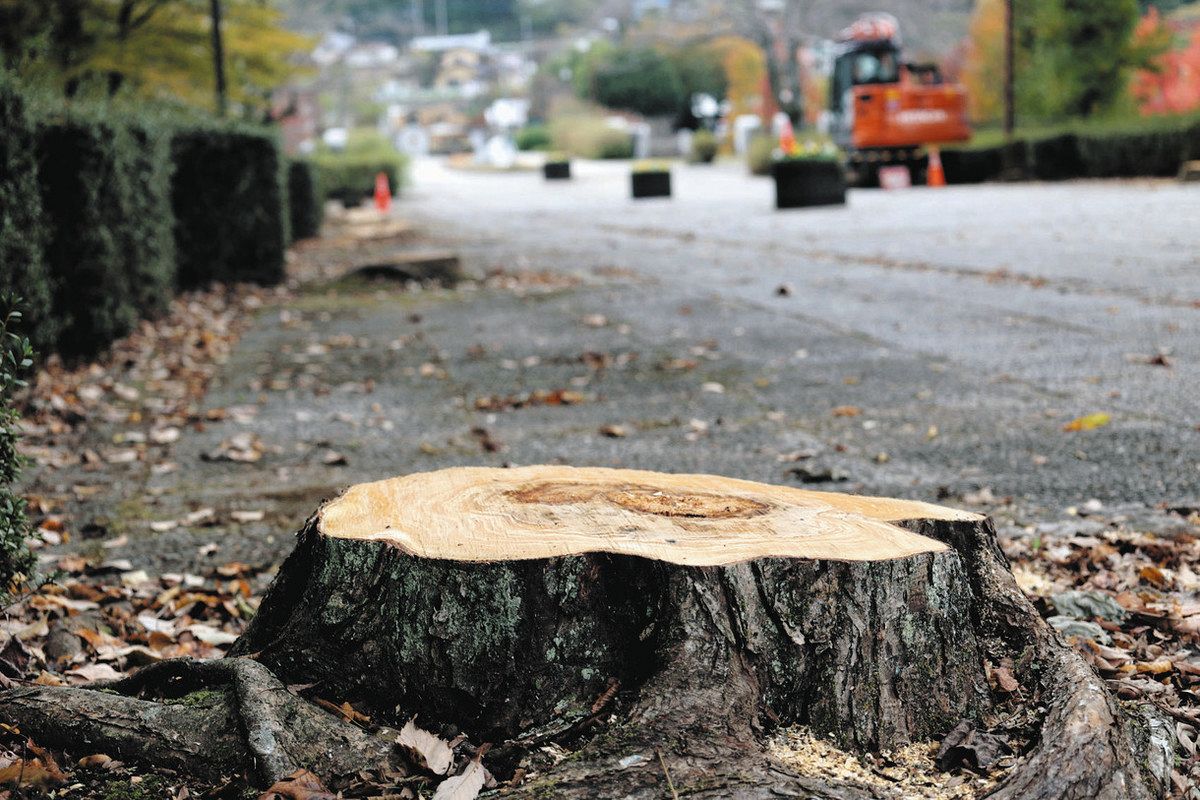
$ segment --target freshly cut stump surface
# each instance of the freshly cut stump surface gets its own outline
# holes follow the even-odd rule
[[[981,731],[1022,719],[1021,757],[995,796],[1017,798],[1151,797],[1163,778],[1147,769],[1147,738],[1134,728],[1089,666],[1049,629],[1017,588],[986,518],[924,503],[813,492],[714,476],[545,466],[514,469],[459,468],[354,486],[312,516],[234,654],[251,655],[287,683],[316,684],[320,696],[368,701],[382,716],[419,714],[423,724],[493,743],[490,768],[503,777],[549,742],[577,749],[577,756],[556,766],[538,765],[540,778],[512,791],[516,796],[663,797],[666,774],[682,797],[872,797],[878,791],[842,781],[798,777],[767,756],[763,738],[776,725],[804,724],[848,749],[865,753],[939,739],[967,719]],[[993,697],[986,670],[1010,658],[1021,693]]]
[[[679,475],[630,470],[552,466],[509,469],[463,468],[418,474],[355,486],[319,511],[317,529],[322,536],[387,543],[420,558],[478,562],[553,558],[603,552],[696,566],[714,566],[772,557],[866,561],[884,560],[947,550],[946,545],[890,524],[904,519],[979,520],[979,516],[923,503],[815,492],[708,475]]]

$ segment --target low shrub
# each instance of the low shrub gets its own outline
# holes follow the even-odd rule
[[[140,220],[132,218],[127,153],[120,152],[127,140],[117,128],[102,118],[73,113],[39,120],[35,145],[40,197],[49,232],[44,253],[53,288],[53,310],[59,326],[56,349],[68,358],[89,357],[103,350],[109,343],[130,331],[139,316],[130,271],[131,255],[125,251]]]
[[[21,458],[17,450],[17,425],[19,418],[14,408],[14,393],[25,384],[23,379],[32,365],[32,350],[29,340],[17,332],[17,325],[22,322],[15,295],[0,293],[0,607],[7,607],[9,599],[31,580],[36,562],[27,544],[28,530],[24,500],[13,488],[21,473]]]
[[[53,293],[51,280],[44,261],[43,250],[47,233],[37,181],[37,164],[34,143],[34,127],[27,111],[25,99],[15,81],[0,71],[0,295],[19,293],[23,298],[25,327],[38,350],[48,350],[54,346],[57,333],[57,321],[52,311]]]
[[[319,235],[323,217],[323,197],[320,191],[316,169],[310,161],[299,159],[293,159],[288,162],[288,199],[291,239],[295,241]]]
[[[261,129],[199,126],[178,130],[171,139],[171,158],[175,169],[171,183],[171,201],[175,222],[175,239],[177,255],[177,286],[185,289],[202,287],[214,282],[249,282],[273,286],[284,279],[284,256],[288,233],[287,195],[284,189],[284,163],[276,136]]]
[[[699,129],[692,134],[689,160],[693,163],[709,164],[715,160],[719,147],[719,143],[714,133],[705,129]]]
[[[610,160],[631,159],[634,154],[634,143],[631,136],[618,130],[613,129],[614,135],[607,137],[601,141],[598,151],[595,155],[596,158]]]
[[[622,159],[631,158],[634,150],[632,137],[629,133],[611,125],[601,115],[585,112],[579,112],[559,116],[552,120],[549,128],[554,148],[574,157],[605,159]]]
[[[747,164],[751,174],[761,176],[768,176],[772,174],[772,168],[775,158],[776,143],[772,136],[760,134],[751,138],[747,150]]]
[[[518,131],[515,136],[515,144],[520,151],[543,151],[551,149],[552,143],[549,129],[545,125],[535,124],[526,126]]]

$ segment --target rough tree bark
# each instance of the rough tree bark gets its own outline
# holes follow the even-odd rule
[[[987,519],[927,504],[819,493],[721,478],[618,470],[531,467],[510,470],[456,469],[355,486],[311,517],[233,656],[288,683],[315,684],[318,696],[366,702],[380,719],[403,720],[415,713],[426,728],[492,743],[486,765],[503,780],[523,763],[536,764],[538,776],[506,791],[506,796],[660,798],[666,796],[863,798],[889,795],[846,780],[798,775],[769,757],[763,740],[775,725],[803,724],[858,753],[938,740],[966,719],[982,730],[1020,731],[1021,757],[992,794],[999,798],[1148,798],[1161,793],[1168,753],[1118,706],[1091,668],[1047,626],[1017,588]],[[283,741],[292,758],[280,766],[311,766],[311,730],[241,700],[221,714],[240,713],[240,736],[211,748],[260,763],[256,741]],[[64,728],[63,715],[44,712],[47,695],[65,704],[79,699],[31,687],[0,695],[0,711],[49,736]],[[987,675],[1003,659],[1011,659],[1021,699],[992,696]],[[565,744],[574,754],[557,765],[537,762],[540,746]],[[388,758],[385,739],[369,738],[358,744],[368,760]],[[113,696],[105,715],[134,714],[138,700]],[[89,729],[93,742],[120,741],[122,730]]]
[[[860,753],[940,738],[963,719],[997,722],[985,667],[1010,657],[1038,724],[1024,758],[995,794],[1004,798],[1149,797],[1159,792],[1161,777],[1142,767],[1144,754],[1124,716],[1093,671],[1047,627],[1016,586],[989,523],[981,517],[925,504],[816,493],[719,478],[611,470],[537,467],[508,470],[450,470],[355,487],[312,517],[236,652],[251,655],[287,681],[316,682],[328,693],[365,700],[465,732],[475,741],[508,742],[493,751],[493,770],[503,775],[527,748],[558,738],[586,745],[523,792],[566,797],[661,797],[667,774],[676,790],[707,796],[871,796],[867,788],[797,777],[767,758],[760,741],[772,725],[802,723]],[[595,737],[595,723],[615,709],[618,718]],[[619,685],[619,703],[606,709],[597,704]]]

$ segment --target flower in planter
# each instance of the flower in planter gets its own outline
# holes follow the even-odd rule
[[[635,174],[654,172],[669,172],[671,167],[670,162],[659,159],[642,159],[635,162],[632,169]]]
[[[778,150],[774,154],[776,162],[789,161],[836,161],[840,159],[840,153],[837,147],[830,141],[821,142],[809,139],[802,144],[796,144],[794,148],[789,152]]]

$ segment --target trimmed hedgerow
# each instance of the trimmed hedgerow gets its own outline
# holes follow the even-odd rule
[[[102,119],[71,114],[38,121],[36,144],[40,196],[49,232],[44,257],[52,278],[54,314],[61,325],[57,339],[57,350],[68,357],[90,357],[130,331],[138,317],[126,248],[132,236],[125,227],[139,224],[128,216],[130,191],[126,156],[119,152],[124,137],[113,125]]]
[[[290,232],[292,241],[315,237],[319,234],[323,218],[323,201],[315,168],[308,160],[294,159],[288,162],[288,200],[290,216]]]
[[[7,599],[32,579],[36,560],[27,545],[28,529],[24,499],[13,490],[21,471],[21,458],[17,450],[17,425],[19,417],[14,408],[14,393],[24,385],[23,378],[31,367],[33,354],[29,339],[17,333],[16,326],[22,321],[15,295],[0,292],[0,605],[7,605]]]
[[[224,126],[164,109],[157,112],[92,101],[67,101],[48,92],[33,91],[0,71],[0,291],[22,295],[26,331],[37,349],[79,359],[93,356],[133,328],[138,319],[164,313],[176,288],[244,280],[270,284],[281,280],[289,226],[286,165],[274,134],[263,128]],[[319,224],[320,202],[307,204],[305,225]]]
[[[1047,132],[1042,135],[1019,138],[1006,145],[982,146],[946,149],[942,155],[948,180],[953,183],[975,182],[1000,178],[1034,178],[1046,180],[1117,177],[1168,177],[1176,174],[1184,161],[1200,157],[1200,122],[1175,117],[1123,123],[1119,126],[1090,125]]]
[[[251,282],[267,285],[279,284],[284,278],[284,256],[288,233],[287,199],[284,187],[284,164],[278,141],[271,133],[254,129],[201,127],[178,130],[171,140],[171,154],[174,170],[171,187],[177,257],[177,284],[181,289],[202,287],[214,282]]]
[[[176,255],[170,187],[172,169],[169,138],[160,126],[140,121],[132,124],[123,134],[122,167],[126,174],[126,204],[131,224],[123,225],[120,230],[128,262],[128,273],[136,309],[143,317],[155,317],[165,312],[175,291],[176,273]]]
[[[1177,174],[1188,149],[1188,130],[1150,130],[1079,136],[1079,148],[1085,177],[1165,177]]]
[[[986,148],[973,148],[949,149],[942,152],[941,157],[947,182],[954,184],[965,184],[985,182],[997,178],[1003,170],[1004,154],[1002,147],[988,147]]]
[[[1068,133],[1032,140],[1028,144],[1028,171],[1033,177],[1043,180],[1060,180],[1078,177],[1086,173],[1086,169],[1079,137],[1074,134]]]
[[[19,293],[23,298],[25,327],[38,350],[54,347],[57,331],[56,320],[52,310],[53,289],[43,256],[46,231],[37,181],[37,165],[34,147],[34,128],[27,111],[25,100],[15,81],[0,70],[0,295]]]

